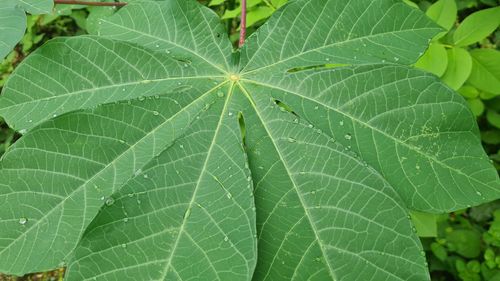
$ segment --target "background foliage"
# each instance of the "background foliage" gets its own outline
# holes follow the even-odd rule
[[[500,170],[500,53],[499,49],[500,35],[498,28],[500,21],[500,9],[498,0],[441,0],[437,1],[414,1],[415,7],[426,11],[427,15],[447,30],[432,40],[429,50],[424,54],[416,66],[440,76],[444,82],[464,96],[467,100],[478,121],[484,146],[495,166]],[[412,217],[418,227],[427,255],[433,280],[500,280],[500,202],[493,202],[485,205],[441,216],[414,213]],[[52,15],[28,16],[28,31],[18,46],[0,65],[0,87],[4,84],[9,74],[24,57],[51,38],[59,36],[70,36],[87,33],[95,33],[95,28],[100,18],[112,14],[114,8],[71,6],[58,6]],[[236,43],[238,37],[240,9],[240,0],[212,0],[200,2],[211,7],[220,14],[227,25],[232,41]],[[279,7],[288,0],[249,0],[249,33],[253,32]],[[0,119],[0,155],[4,152],[19,136]],[[55,280],[62,279],[63,270],[51,273],[47,273],[24,277],[16,280]],[[14,277],[0,276],[0,280],[15,280]]]

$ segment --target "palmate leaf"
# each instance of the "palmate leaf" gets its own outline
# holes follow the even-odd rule
[[[4,0],[0,9],[0,60],[2,60],[14,47],[22,38],[26,28],[26,12],[33,14],[39,14],[50,13],[53,5],[53,0]]]
[[[462,99],[433,76],[406,66],[414,63],[440,29],[417,10],[395,0],[330,1],[294,0],[280,9],[259,31],[250,37],[241,52],[233,55],[224,28],[214,13],[193,1],[170,0],[154,2],[133,2],[99,25],[99,37],[84,37],[53,40],[23,62],[9,80],[0,99],[0,114],[13,126],[25,134],[2,158],[0,173],[0,230],[0,272],[20,274],[68,264],[66,280],[429,280],[424,256],[409,216],[409,210],[440,213],[499,198],[499,178],[481,148],[475,120]],[[336,68],[323,67],[331,64],[344,65]]]

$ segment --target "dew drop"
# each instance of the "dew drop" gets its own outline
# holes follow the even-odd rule
[[[29,121],[28,119],[28,123],[32,123],[34,121],[30,119]]]
[[[296,124],[300,123],[299,122],[299,120],[300,119],[296,118],[292,121]]]
[[[224,238],[225,243],[226,242],[230,240],[229,239],[226,235]]]
[[[399,59],[398,57],[394,57],[394,59],[396,62],[400,60]]]
[[[347,134],[343,137],[347,140],[351,140],[352,139],[352,135],[348,133],[349,134]]]
[[[22,129],[20,130],[19,131],[20,134],[24,134],[28,131],[26,129]]]
[[[129,220],[129,218],[125,218],[124,217],[123,222],[127,223]]]
[[[112,198],[110,197],[106,199],[105,204],[108,206],[110,206],[114,204],[115,200]]]
[[[166,50],[166,53],[169,54],[172,52],[170,50]]]
[[[296,139],[290,137],[287,139],[289,143],[295,143],[296,141]]]
[[[133,193],[129,193],[128,196],[130,198],[131,198],[135,195]]]
[[[478,196],[482,196],[482,193],[480,191],[476,191],[476,193]]]
[[[147,179],[149,177],[146,173],[145,175],[144,173],[143,178]]]
[[[158,48],[161,46],[158,44],[156,44],[155,47]]]
[[[226,195],[226,196],[228,199],[232,199],[232,194],[228,192]]]
[[[126,244],[122,244],[121,246],[122,248],[126,248],[128,246]]]
[[[251,176],[248,176],[247,179],[248,183],[249,182],[252,180]]]
[[[228,113],[229,116],[233,116],[233,113],[231,112]]]
[[[182,144],[178,146],[182,149],[184,149],[184,145]]]
[[[28,219],[24,217],[23,217],[19,219],[19,224],[24,225],[28,222]]]
[[[157,111],[153,111],[153,115],[158,116],[159,114],[159,112]]]
[[[218,97],[224,97],[224,92],[220,91],[217,93]]]
[[[309,128],[313,128],[314,126],[311,124],[308,125]]]
[[[344,121],[342,119],[339,123],[340,126],[343,126],[344,125]]]
[[[319,109],[319,106],[315,106],[314,109],[317,110]]]
[[[330,58],[326,58],[325,60],[328,61],[330,61]]]

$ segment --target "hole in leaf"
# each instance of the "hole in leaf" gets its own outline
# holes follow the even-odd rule
[[[296,116],[297,116],[296,112],[294,112],[292,108],[288,105],[281,101],[276,99],[274,99],[274,103],[278,106],[280,110],[284,112],[288,112]]]
[[[240,129],[241,139],[242,137],[243,146],[246,147],[246,126],[243,114],[241,113],[243,112],[239,112],[238,115],[238,120]]]

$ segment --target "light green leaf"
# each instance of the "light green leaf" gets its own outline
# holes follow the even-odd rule
[[[496,8],[485,9],[474,13],[468,16],[459,26],[455,32],[453,36],[454,44],[458,46],[466,46],[477,42],[485,38],[496,30],[500,24],[500,7],[494,7]]]
[[[248,13],[247,23],[247,27],[253,26],[256,23],[260,21],[269,18],[273,13],[274,11],[275,10],[267,6],[261,6],[254,9]]]
[[[471,99],[477,98],[478,97],[480,93],[479,92],[476,88],[473,87],[468,85],[465,85],[459,89],[458,92],[459,93],[466,98]]]
[[[470,76],[468,82],[476,87],[481,90],[491,93],[495,95],[500,95],[500,52],[496,50],[490,49],[478,49],[471,51],[472,61],[472,71]]]
[[[477,117],[481,116],[484,112],[485,108],[485,106],[482,100],[478,98],[473,98],[475,99],[468,99],[467,101],[469,105],[469,107],[475,116]]]
[[[500,113],[498,113],[492,110],[488,110],[487,115],[487,119],[490,124],[497,128],[500,128]]]
[[[442,213],[500,198],[498,175],[481,147],[477,126],[463,98],[441,83],[436,76],[410,68],[440,30],[424,14],[399,0],[292,0],[273,15],[261,29],[248,38],[239,61],[216,14],[192,0],[169,0],[131,3],[98,25],[100,37],[61,38],[49,42],[24,61],[9,80],[0,99],[0,115],[25,134],[0,161],[0,271],[19,274],[67,265],[66,280],[411,280],[430,280],[419,239],[413,228],[408,210]]]
[[[458,90],[465,82],[469,77],[471,73],[472,69],[472,59],[468,51],[458,47],[455,47],[447,50],[448,56],[448,66],[445,73],[442,77],[443,82],[444,82],[454,90]]]
[[[439,0],[428,8],[425,14],[438,24],[447,30],[450,30],[453,26],[456,20],[457,16],[457,8],[455,0]]]
[[[448,64],[448,55],[445,48],[442,44],[436,43],[431,43],[429,47],[422,57],[419,59],[415,65],[416,67],[430,72],[438,76],[442,76],[445,72],[447,68]]]
[[[437,235],[437,215],[433,214],[426,213],[420,212],[412,211],[410,212],[412,220],[416,228],[417,234],[421,237],[436,237]]]

